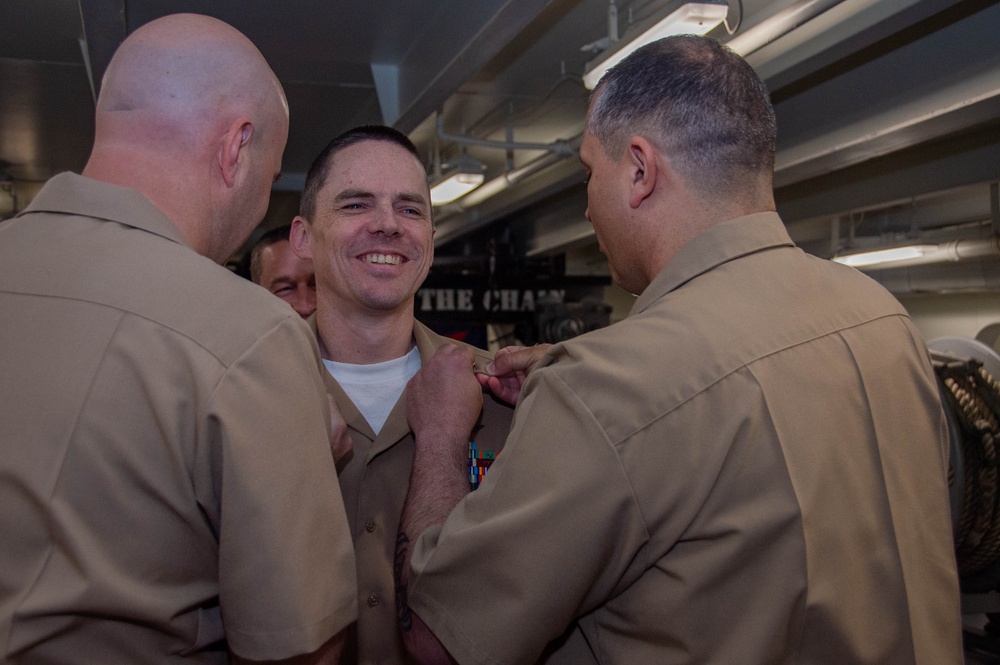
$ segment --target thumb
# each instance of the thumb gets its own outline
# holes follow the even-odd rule
[[[518,373],[528,373],[537,363],[551,345],[547,344],[542,344],[531,347],[523,347],[513,346],[500,349],[496,354],[493,362],[486,370],[493,376],[503,377]]]

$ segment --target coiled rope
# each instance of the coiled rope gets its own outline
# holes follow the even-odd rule
[[[1000,445],[1000,385],[977,360],[936,365],[939,376],[947,389],[948,400],[961,431],[961,446],[963,463],[964,489],[955,540],[956,556],[960,577],[980,573],[1000,558]],[[949,467],[949,485],[954,483],[956,470]]]

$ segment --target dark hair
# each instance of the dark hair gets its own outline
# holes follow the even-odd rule
[[[413,143],[406,135],[391,127],[380,125],[365,125],[353,128],[339,135],[330,142],[314,161],[307,175],[301,200],[299,214],[311,223],[315,210],[318,193],[326,181],[333,159],[337,152],[349,146],[365,141],[381,141],[393,143],[402,147],[411,153],[423,165],[419,152]]]
[[[641,135],[653,142],[670,157],[674,166],[690,185],[705,193],[728,195],[750,192],[759,185],[761,176],[773,173],[776,129],[774,113],[766,87],[747,62],[712,38],[685,35],[666,38],[640,48],[606,73],[594,91],[587,129],[599,140],[608,157],[616,160],[620,158],[630,136]]]
[[[250,257],[250,278],[254,283],[259,284],[262,271],[261,259],[261,255],[264,249],[284,240],[289,240],[291,227],[288,223],[271,229],[264,233],[254,244],[251,250]]]

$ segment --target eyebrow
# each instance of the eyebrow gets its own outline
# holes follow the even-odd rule
[[[367,190],[356,188],[351,188],[342,191],[335,196],[334,202],[340,202],[348,200],[365,199],[371,199],[375,198],[375,194]],[[395,195],[393,200],[427,205],[427,200],[422,194],[414,192],[400,192]]]
[[[362,198],[374,198],[375,196],[372,192],[365,190],[354,188],[347,189],[340,192],[336,195],[334,201],[339,202],[346,200]]]
[[[426,200],[424,196],[418,193],[408,192],[402,192],[397,195],[395,200],[399,201],[403,201],[423,204],[426,205]]]

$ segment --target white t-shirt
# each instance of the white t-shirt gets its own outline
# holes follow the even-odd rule
[[[360,411],[377,435],[402,393],[407,382],[420,369],[421,363],[418,349],[414,346],[405,356],[380,363],[362,365],[323,360],[326,367]]]

